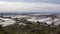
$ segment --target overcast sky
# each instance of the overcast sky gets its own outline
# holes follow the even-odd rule
[[[6,11],[11,12],[13,11],[18,12],[16,11],[21,12],[31,12],[29,11],[34,12],[59,12],[60,10],[60,0],[0,0],[0,12],[5,12]]]

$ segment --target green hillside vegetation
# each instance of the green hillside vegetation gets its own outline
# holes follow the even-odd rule
[[[44,26],[44,25],[32,24],[29,24],[25,25],[16,25],[4,27],[3,28],[0,24],[0,34],[60,34],[60,26],[56,27]]]

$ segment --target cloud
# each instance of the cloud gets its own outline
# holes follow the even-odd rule
[[[31,3],[35,2],[40,3],[40,2],[45,3],[53,3],[60,4],[60,0],[0,0],[1,1],[7,1],[11,2],[9,1],[13,2],[11,1],[16,2],[14,1],[19,2],[33,2]]]
[[[4,12],[5,11],[9,11],[7,12],[12,11],[20,11],[18,12],[22,11],[23,12],[27,11],[27,12],[31,11],[35,12],[39,11],[40,12],[53,12],[60,11],[60,4],[56,4],[46,3],[36,3],[24,2],[0,2],[0,11]]]

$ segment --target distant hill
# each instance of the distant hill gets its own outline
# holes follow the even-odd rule
[[[0,15],[18,15],[23,14],[21,15],[33,14],[60,14],[60,13],[56,13],[55,11],[55,13],[51,12],[0,12]]]

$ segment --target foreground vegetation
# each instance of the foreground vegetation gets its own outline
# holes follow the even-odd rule
[[[29,24],[25,25],[15,25],[4,27],[3,28],[0,24],[0,34],[60,34],[60,26],[56,27],[44,26],[45,25],[33,24]]]

